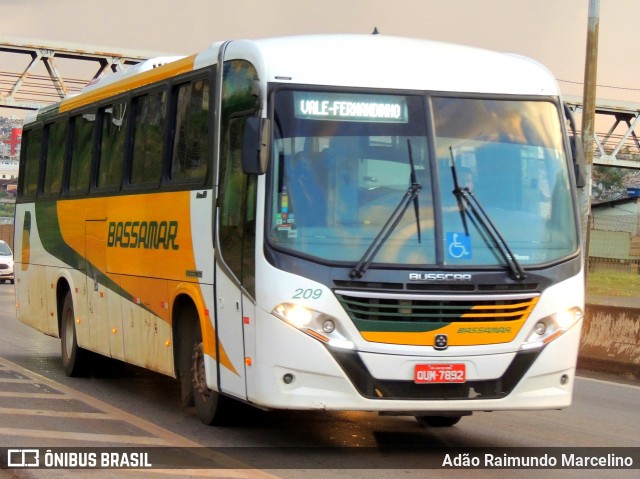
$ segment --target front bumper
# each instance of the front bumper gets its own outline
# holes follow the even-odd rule
[[[257,341],[256,360],[247,371],[247,391],[249,400],[263,407],[278,409],[315,409],[402,412],[482,411],[532,409],[555,409],[569,406],[571,402],[581,325],[581,321],[562,335],[541,349],[533,351],[478,355],[476,349],[460,348],[460,356],[446,358],[447,363],[462,362],[467,363],[468,381],[462,384],[415,384],[413,380],[414,364],[442,362],[437,356],[404,356],[396,354],[364,353],[355,351],[332,349],[288,326],[278,319],[264,315],[256,324],[272,323],[262,332],[270,338],[264,341]],[[258,325],[257,337],[262,336]]]

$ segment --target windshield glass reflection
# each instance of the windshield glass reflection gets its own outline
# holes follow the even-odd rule
[[[416,182],[420,184],[418,219],[412,206],[407,209],[375,255],[372,264],[494,266],[506,263],[493,240],[471,220],[466,226],[456,199],[450,166],[451,151],[455,152],[459,186],[469,188],[498,229],[519,262],[524,266],[558,260],[577,251],[577,234],[559,113],[555,104],[545,101],[469,99],[404,95],[318,92],[301,92],[282,90],[276,94],[273,152],[270,164],[270,198],[268,202],[268,241],[279,250],[321,262],[356,265],[402,201],[412,183],[412,173],[408,145],[411,146]],[[435,138],[429,141],[427,106],[432,109]],[[434,205],[441,207],[436,215]]]

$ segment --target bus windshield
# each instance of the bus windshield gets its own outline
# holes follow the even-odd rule
[[[280,90],[275,95],[274,135],[267,239],[280,250],[325,263],[358,263],[411,189],[413,177],[420,187],[416,197],[385,236],[372,264],[502,266],[505,259],[495,242],[454,193],[454,171],[460,187],[474,195],[522,265],[542,264],[566,257],[577,250],[577,233],[558,106],[548,101],[459,98],[440,96],[356,93]],[[429,134],[428,117],[433,118],[433,134]]]

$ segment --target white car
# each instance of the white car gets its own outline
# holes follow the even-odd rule
[[[9,281],[10,283],[14,283],[14,263],[12,250],[6,242],[0,239],[0,282]]]

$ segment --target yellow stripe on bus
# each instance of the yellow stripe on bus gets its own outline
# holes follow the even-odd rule
[[[221,343],[219,358],[216,353],[215,342],[215,332],[206,311],[199,284],[188,278],[185,272],[197,270],[193,247],[191,224],[191,203],[189,191],[129,196],[117,196],[57,201],[57,210],[59,225],[63,240],[81,256],[133,298],[139,298],[142,304],[165,322],[171,324],[171,308],[164,305],[169,297],[173,302],[177,291],[168,291],[169,285],[174,284],[183,292],[189,292],[189,296],[195,301],[204,326],[203,337],[204,352],[234,373],[238,373]],[[141,229],[134,240],[135,223],[175,224],[175,230],[171,233],[166,226],[163,234],[160,225],[155,230],[155,242],[150,239],[148,229],[145,244],[141,242]],[[159,243],[160,235],[170,239]]]
[[[472,312],[463,314],[462,318],[505,318],[522,316],[522,318],[526,319],[537,303],[539,298],[536,296],[525,302],[508,305],[476,305],[472,307]],[[511,309],[519,309],[518,311],[502,312],[498,312],[501,310],[508,310]],[[486,313],[476,312],[480,310],[486,310],[491,311]]]
[[[78,96],[63,100],[60,104],[59,110],[61,113],[94,103],[143,86],[155,83],[174,76],[192,71],[195,59],[195,54],[188,57],[175,61],[131,77],[116,82]]]
[[[508,309],[527,308],[527,311],[534,306],[538,302],[538,297],[536,296],[527,301],[522,302],[513,304],[486,304],[476,305],[472,307],[473,310],[486,309]]]

